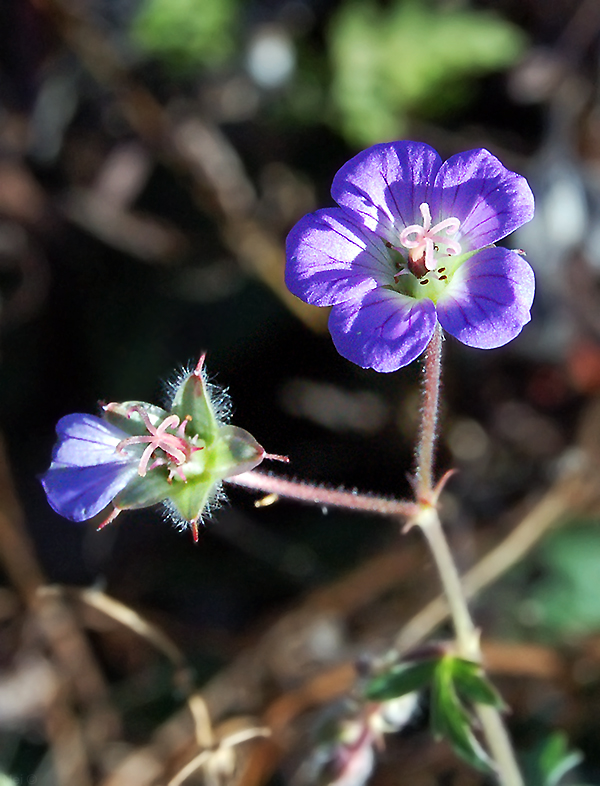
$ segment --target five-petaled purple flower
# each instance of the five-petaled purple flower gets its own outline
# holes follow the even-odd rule
[[[351,159],[335,175],[331,192],[339,207],[319,210],[302,218],[287,237],[286,283],[291,292],[308,303],[319,306],[333,306],[328,323],[335,346],[342,355],[362,367],[388,373],[410,363],[425,350],[437,323],[466,345],[486,349],[498,347],[513,339],[529,320],[534,291],[534,273],[521,253],[493,245],[533,217],[534,199],[526,179],[508,170],[485,148],[458,154],[443,162],[435,150],[422,143],[403,141],[375,145]]]

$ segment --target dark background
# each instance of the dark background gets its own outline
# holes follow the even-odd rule
[[[437,592],[437,580],[416,532],[399,542],[397,522],[286,503],[255,509],[254,497],[236,489],[203,529],[197,547],[152,510],[124,513],[114,525],[98,534],[93,523],[72,524],[50,510],[37,477],[49,464],[56,421],[69,412],[97,412],[98,401],[164,400],[163,382],[206,350],[209,375],[232,394],[235,424],[249,430],[269,452],[290,455],[290,475],[397,497],[407,497],[418,418],[420,363],[388,376],[362,370],[337,355],[326,329],[326,314],[298,303],[283,290],[283,239],[304,212],[330,204],[329,187],[336,170],[362,147],[389,138],[415,138],[433,145],[444,156],[483,145],[532,182],[538,207],[536,222],[508,244],[526,249],[539,283],[532,323],[510,346],[493,352],[472,351],[449,338],[445,346],[443,429],[438,455],[439,471],[458,465],[444,504],[448,526],[464,568],[507,533],[581,445],[577,424],[592,411],[600,385],[600,328],[597,291],[600,136],[597,77],[600,12],[597,2],[527,0],[469,3],[268,1],[122,2],[115,0],[0,0],[0,410],[10,472],[24,513],[25,529],[47,583],[73,587],[97,586],[158,625],[186,655],[197,686],[258,645],[273,622],[361,565],[367,577],[377,575],[379,556],[405,547],[413,562],[364,603],[341,599],[334,628],[342,638],[306,670],[282,651],[247,706],[228,705],[222,716],[263,712],[271,700],[323,667],[383,651],[412,613]],[[531,758],[555,728],[566,728],[571,744],[588,756],[579,782],[600,783],[597,736],[600,610],[596,609],[600,547],[593,505],[574,505],[571,526],[552,536],[473,608],[487,636],[505,646],[509,665],[499,669],[500,684],[515,707],[512,723],[518,750]],[[106,737],[130,754],[184,705],[163,659],[129,631],[88,616],[69,595],[76,626],[90,644],[121,726]],[[56,763],[61,754],[48,715],[55,702],[32,696],[18,712],[1,720],[0,770],[41,783],[73,784]],[[425,707],[402,738],[390,744],[374,782],[422,784],[484,782],[427,738]],[[7,690],[32,652],[55,666],[53,651],[33,629],[31,605],[14,579],[22,559],[4,537],[5,592],[0,649]],[[560,661],[555,673],[519,671],[523,644]],[[86,748],[89,783],[106,783],[111,766]],[[266,77],[252,64],[266,45]],[[288,782],[292,764],[276,766],[278,782]],[[164,754],[166,772],[173,776],[178,766]],[[84,713],[77,701],[70,701],[78,723]]]

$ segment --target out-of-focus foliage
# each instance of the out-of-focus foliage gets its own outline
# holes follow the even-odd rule
[[[540,556],[544,576],[533,586],[529,596],[538,617],[540,626],[552,636],[583,635],[600,630],[600,606],[598,599],[600,592],[600,575],[598,569],[600,562],[600,530],[589,525],[561,530],[555,533],[541,545]]]
[[[567,774],[571,773],[582,761],[582,754],[570,748],[568,738],[561,732],[551,734],[536,750],[525,756],[524,769],[527,783],[531,786],[559,786]],[[576,783],[570,779],[569,783]]]
[[[351,142],[362,145],[398,138],[405,132],[407,116],[417,114],[427,117],[436,117],[460,103],[467,92],[464,78],[500,69],[514,62],[525,46],[522,32],[493,13],[435,6],[431,3],[412,0],[397,0],[384,10],[372,0],[368,2],[350,2],[340,7],[329,28],[329,44],[333,70],[332,95],[336,123]]]
[[[236,15],[238,11],[238,0],[144,0],[132,25],[132,34],[135,41],[143,50],[161,59],[170,67],[177,70],[191,69],[199,65],[213,66],[221,64],[234,52]]]
[[[592,522],[572,525],[548,535],[529,557],[511,571],[495,588],[495,598],[501,608],[507,610],[501,625],[505,635],[525,638],[547,643],[554,643],[565,639],[578,640],[600,632],[600,605],[597,600],[600,593],[600,575],[597,568],[600,563],[600,529]],[[511,617],[508,611],[515,608],[519,611]]]

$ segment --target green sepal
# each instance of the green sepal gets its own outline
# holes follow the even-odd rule
[[[452,656],[445,656],[438,661],[434,672],[431,701],[431,720],[432,732],[437,739],[445,738],[451,745],[455,752],[469,764],[479,770],[491,773],[494,769],[492,761],[475,736],[472,729],[473,719],[470,713],[461,701],[457,692],[455,682],[455,664],[458,659]]]
[[[223,426],[218,430],[217,440],[221,445],[221,462],[219,470],[221,479],[249,471],[261,463],[264,455],[264,450],[251,434],[244,429],[234,426]]]
[[[203,373],[201,367],[189,374],[179,386],[174,396],[171,408],[171,413],[178,415],[181,421],[189,419],[188,433],[198,435],[209,444],[213,441],[216,436],[220,426],[213,409],[207,389]]]
[[[151,423],[155,426],[165,420],[169,413],[162,408],[142,401],[127,401],[120,403],[111,403],[103,407],[103,419],[132,436],[147,436],[148,432],[145,424],[137,408],[144,411],[147,415]]]
[[[460,658],[454,658],[453,669],[453,677],[458,695],[463,699],[472,704],[482,704],[492,706],[501,711],[505,711],[507,707],[501,696],[487,678],[480,664]]]
[[[186,521],[190,522],[199,520],[207,505],[219,490],[219,481],[208,473],[185,482],[174,482],[168,498]]]
[[[136,475],[119,494],[114,498],[114,506],[121,509],[135,509],[147,507],[163,501],[172,494],[172,485],[168,480],[167,472],[156,469],[143,476]]]
[[[425,688],[431,681],[438,662],[438,658],[416,661],[410,661],[398,664],[385,673],[376,676],[370,680],[366,687],[365,695],[368,700],[375,701],[388,701]]]

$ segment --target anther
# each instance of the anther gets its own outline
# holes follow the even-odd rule
[[[439,275],[439,280],[447,280],[447,276],[445,275],[441,275],[440,277]]]
[[[429,280],[427,279],[423,279],[419,281],[419,284],[424,285],[428,284],[429,282]]]
[[[446,269],[445,267],[442,267],[438,268],[438,273],[444,273]]]

